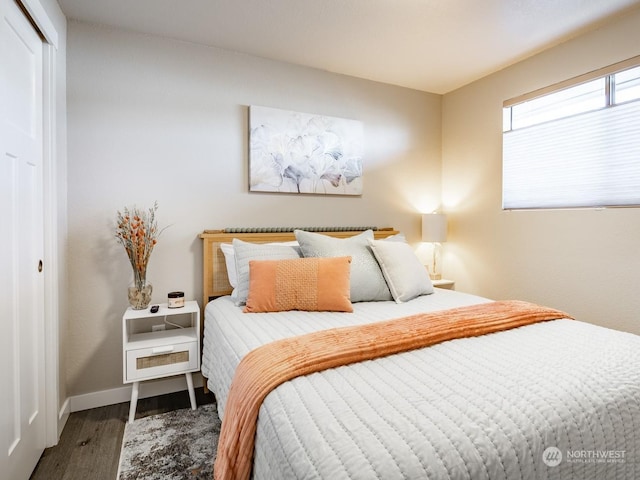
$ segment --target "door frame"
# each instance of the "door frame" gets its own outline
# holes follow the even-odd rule
[[[60,410],[60,380],[59,342],[61,298],[62,289],[60,283],[61,275],[59,258],[60,254],[58,241],[60,228],[58,211],[59,185],[58,179],[60,158],[57,153],[57,117],[56,98],[57,92],[56,69],[58,49],[58,32],[46,11],[38,0],[16,0],[43,38],[43,187],[44,274],[45,395],[45,439],[47,447],[56,445],[69,414],[68,409]]]

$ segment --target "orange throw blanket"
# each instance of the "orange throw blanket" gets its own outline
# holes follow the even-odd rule
[[[228,397],[214,468],[215,480],[249,479],[253,465],[254,443],[259,409],[265,397],[280,384],[297,377],[340,366],[425,347],[452,339],[477,336],[514,328],[542,321],[571,317],[560,311],[520,301],[502,301],[409,316],[399,319],[349,327],[337,328],[280,340],[260,347],[248,353],[241,361],[235,373]]]

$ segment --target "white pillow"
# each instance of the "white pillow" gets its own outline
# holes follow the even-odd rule
[[[270,244],[265,244],[245,242],[237,239],[233,239],[232,244],[234,249],[237,278],[237,286],[233,291],[231,296],[234,302],[238,306],[245,305],[249,288],[249,262],[252,260],[276,260],[297,258],[301,257],[300,247],[296,245]]]
[[[220,248],[225,258],[225,262],[227,271],[227,275],[229,283],[233,288],[237,288],[237,274],[235,260],[235,252],[232,243],[220,243]]]
[[[392,300],[391,293],[368,243],[369,239],[373,240],[373,230],[368,230],[352,237],[341,239],[318,233],[296,230],[295,234],[304,257],[333,257],[352,256],[350,279],[350,297],[352,302]]]
[[[224,255],[227,272],[228,279],[229,283],[233,288],[237,288],[238,278],[236,267],[235,252],[233,245],[230,243],[221,243],[220,248]],[[264,245],[277,245],[296,246],[299,244],[295,241],[291,241],[287,242],[275,242],[267,243]]]
[[[383,241],[369,240],[370,245],[383,273],[394,300],[398,303],[405,302],[422,295],[434,293],[434,288],[426,268],[420,261],[409,244],[397,241]]]

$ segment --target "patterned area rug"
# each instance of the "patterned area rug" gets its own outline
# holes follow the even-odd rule
[[[204,479],[211,480],[213,476],[213,466],[220,428],[220,421],[217,414],[215,403],[199,406],[195,412],[189,408],[135,420],[133,424],[126,424],[119,466],[118,480],[161,480]]]

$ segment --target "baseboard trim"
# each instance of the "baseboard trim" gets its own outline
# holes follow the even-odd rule
[[[83,394],[69,397],[65,403],[69,405],[67,409],[70,413],[119,403],[130,402],[132,385],[126,385],[122,387]],[[139,398],[146,398],[180,391],[187,390],[186,380],[184,375],[165,379],[145,381],[140,383],[139,394]],[[200,373],[193,374],[194,387],[200,387],[204,384]]]

